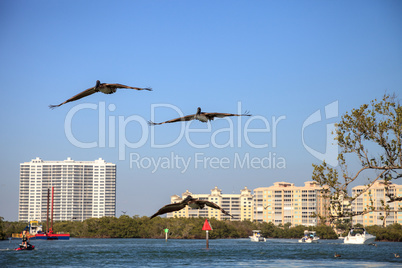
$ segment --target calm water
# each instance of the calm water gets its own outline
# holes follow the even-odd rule
[[[37,248],[32,251],[14,251],[20,240],[0,241],[0,267],[52,267],[56,266],[71,267],[105,266],[112,267],[152,266],[191,267],[241,266],[266,267],[338,267],[342,265],[346,267],[393,267],[402,266],[402,258],[395,258],[392,252],[399,252],[402,256],[402,243],[377,242],[377,247],[365,245],[344,245],[341,240],[332,240],[322,241],[318,244],[303,244],[291,239],[273,239],[258,243],[252,242],[247,239],[221,239],[208,241],[210,249],[206,249],[206,240],[170,240],[166,242],[162,239],[72,239],[65,241],[50,241],[32,240],[32,244]],[[334,258],[334,252],[341,254],[341,258]]]

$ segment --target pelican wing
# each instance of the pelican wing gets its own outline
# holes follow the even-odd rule
[[[149,125],[159,125],[167,123],[172,123],[182,121],[190,121],[194,119],[195,118],[195,114],[191,115],[189,115],[182,117],[166,121],[159,123],[155,123],[151,121],[149,121]]]
[[[148,88],[148,87],[146,88],[132,87],[116,83],[117,84],[110,84],[104,83],[100,85],[106,87],[119,88],[123,88],[139,90],[145,90],[152,91],[152,88]]]
[[[170,204],[166,205],[160,209],[153,215],[149,218],[151,219],[159,215],[160,215],[171,212],[176,211],[178,211],[182,209],[186,206],[186,203],[173,203],[175,204]]]
[[[202,113],[211,120],[212,120],[216,117],[220,118],[234,116],[252,116],[246,112],[247,113],[241,114],[224,113]]]
[[[226,212],[226,211],[216,204],[212,202],[208,201],[201,200],[197,200],[198,203],[200,203],[204,204],[208,206],[219,210],[226,215],[227,215],[233,218],[233,216]]]
[[[49,108],[53,109],[62,105],[69,102],[75,101],[77,100],[85,97],[95,93],[99,91],[94,88],[96,87],[92,87],[76,95],[65,101],[64,102],[57,105],[49,105]]]

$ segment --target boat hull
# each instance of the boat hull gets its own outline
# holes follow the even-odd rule
[[[253,230],[253,235],[249,237],[252,242],[266,242],[266,238],[261,235],[260,232],[262,231],[258,230]]]
[[[318,243],[318,240],[321,239],[317,236],[315,231],[304,230],[304,236],[300,239],[297,241],[300,243]]]
[[[318,243],[318,239],[306,239],[302,238],[301,240],[300,238],[298,242],[301,243]]]
[[[366,232],[367,231],[363,228],[352,228],[349,232],[347,237],[344,238],[344,244],[370,244],[375,242],[376,237]]]
[[[262,237],[256,237],[258,238],[251,236],[249,237],[252,242],[266,242],[266,238]]]
[[[35,246],[30,244],[28,244],[28,247],[23,247],[25,246],[20,245],[20,247],[15,249],[17,251],[30,250],[34,250],[35,248]]]
[[[69,240],[70,236],[70,234],[36,234],[35,238],[37,239],[48,240]]]
[[[374,243],[376,237],[371,235],[369,236],[366,235],[364,238],[364,236],[356,237],[345,237],[344,242],[344,244],[369,244]]]

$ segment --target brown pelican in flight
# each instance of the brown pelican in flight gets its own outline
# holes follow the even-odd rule
[[[159,123],[155,123],[151,121],[149,121],[150,126],[151,125],[159,125],[167,123],[172,123],[181,121],[185,121],[198,120],[202,122],[207,122],[213,120],[214,120],[215,117],[220,118],[231,116],[252,116],[246,112],[243,114],[220,113],[211,113],[201,112],[201,108],[199,106],[197,109],[197,113],[192,115],[188,115],[180,118],[173,119]]]
[[[49,105],[49,108],[53,109],[62,105],[69,102],[75,101],[77,100],[85,97],[98,92],[101,92],[105,94],[110,94],[115,93],[118,88],[125,88],[139,90],[145,90],[152,91],[152,89],[150,88],[144,88],[132,87],[120,84],[115,84],[101,83],[98,79],[95,86],[88,89],[80,93],[61,103],[57,105]]]
[[[178,211],[182,209],[187,205],[191,208],[196,209],[202,209],[206,206],[205,205],[219,210],[226,215],[231,216],[233,219],[233,216],[228,213],[223,209],[216,204],[212,202],[201,200],[196,199],[189,195],[184,200],[179,203],[170,204],[166,205],[160,209],[153,215],[149,218],[151,219],[159,215],[161,215],[170,212]]]

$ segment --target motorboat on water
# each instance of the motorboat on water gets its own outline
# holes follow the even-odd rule
[[[35,248],[35,246],[30,244],[31,243],[27,243],[27,247],[26,247],[22,244],[20,244],[18,248],[14,249],[17,251],[24,250],[34,250]]]
[[[366,232],[367,231],[363,228],[352,228],[349,232],[347,237],[344,238],[344,244],[370,244],[375,242],[376,237]]]
[[[263,237],[260,232],[262,231],[258,230],[253,230],[253,235],[249,237],[252,242],[266,242],[266,238]]]
[[[315,231],[311,231],[305,230],[304,232],[304,236],[297,242],[302,243],[318,243],[320,238],[317,236]]]

